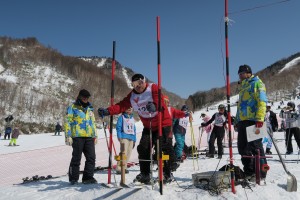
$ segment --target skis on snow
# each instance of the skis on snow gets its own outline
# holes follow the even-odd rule
[[[121,200],[127,198],[132,195],[141,190],[143,188],[133,188],[131,189],[126,189],[129,190],[129,191],[117,197],[113,198],[113,199],[117,200]],[[122,188],[117,188],[97,198],[96,199],[96,200],[103,199],[112,199],[112,197],[116,195],[116,194],[122,190],[124,189]]]

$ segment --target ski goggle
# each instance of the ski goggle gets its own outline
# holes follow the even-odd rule
[[[135,87],[140,86],[144,84],[145,83],[145,79],[138,79],[140,80],[133,81],[131,84],[133,88],[137,88]]]

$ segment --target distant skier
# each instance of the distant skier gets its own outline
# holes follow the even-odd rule
[[[218,153],[218,159],[221,159],[223,154],[223,148],[222,141],[224,137],[225,133],[225,129],[227,129],[227,113],[225,109],[225,105],[221,104],[218,107],[218,111],[220,112],[215,113],[209,121],[201,123],[202,128],[203,127],[207,126],[213,122],[214,122],[214,126],[210,136],[209,145],[209,151],[207,155],[207,157],[212,158],[214,158],[215,147],[214,144],[216,139],[217,139]]]
[[[271,112],[271,105],[267,104],[266,109],[265,121],[267,125],[267,130],[269,135],[273,136],[273,132],[276,132],[278,129],[278,123],[276,115],[272,110]],[[268,135],[267,134],[267,139],[266,152],[264,153],[268,154],[272,154],[272,152],[270,151],[272,147],[272,140],[270,136]]]
[[[136,131],[135,120],[132,113],[133,109],[130,107],[124,112],[123,112],[121,116],[119,116],[116,126],[117,137],[120,143],[121,144],[124,144],[124,150],[126,158],[126,160],[122,162],[125,167],[125,173],[130,173],[127,169],[127,163],[130,159],[131,154],[132,150],[135,146],[136,138]],[[116,171],[117,174],[121,174],[121,165],[119,161],[118,160]],[[121,150],[121,146],[120,144],[120,152]]]
[[[7,139],[5,138],[10,139],[10,137],[12,130],[11,126],[6,126],[5,129],[4,139],[6,140]]]
[[[59,123],[58,121],[55,127],[55,135],[60,135],[60,131],[62,130],[62,127]]]
[[[295,103],[291,101],[290,100],[287,104],[287,107],[280,112],[279,116],[285,120],[286,130],[286,141],[285,139],[287,150],[286,154],[291,154],[293,153],[292,138],[293,134],[294,136],[299,149],[300,147],[300,130],[298,126],[298,123],[299,115],[295,109]]]
[[[18,138],[20,134],[19,127],[18,125],[15,125],[15,127],[12,133],[12,137],[10,141],[9,146],[13,146],[12,145],[16,146],[17,144],[16,143]]]

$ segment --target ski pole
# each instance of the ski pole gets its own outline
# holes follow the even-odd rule
[[[157,142],[158,144],[158,150],[159,162],[158,160],[159,166],[159,180],[160,194],[163,195],[163,171],[162,152],[162,108],[161,87],[161,72],[160,53],[160,18],[158,15],[156,19],[157,31],[157,57],[158,81],[158,136],[159,134]]]
[[[110,150],[109,145],[108,138],[107,140],[107,135],[106,131],[107,125],[104,124],[106,124],[103,119],[103,127],[105,135],[106,142],[107,144],[108,152]],[[117,184],[115,174],[116,173],[113,173],[114,177],[115,184]],[[116,156],[116,152],[115,150],[115,154]],[[114,170],[112,171],[114,172]]]
[[[112,147],[113,143],[112,136],[113,132],[112,134],[113,121],[113,117],[111,114],[110,119],[110,132],[109,149],[109,157],[108,174],[108,184],[112,183],[111,182],[111,178],[112,160]],[[116,43],[117,42],[113,41],[113,51],[112,66],[111,83],[111,97],[110,101],[111,107],[114,103],[114,81],[115,65],[116,65],[115,58],[115,49]]]
[[[287,151],[286,149],[285,157],[285,159],[288,151],[289,143],[291,138],[290,133],[291,128],[291,124],[289,121],[289,131],[287,132],[289,132],[287,136],[286,145]]]
[[[192,122],[190,119],[190,123],[192,138],[192,148],[193,160],[194,170],[195,170],[194,160],[195,150],[195,146],[196,148],[195,144],[195,140],[193,128]],[[198,155],[196,155],[198,170],[199,170]]]
[[[203,132],[203,128],[201,126],[199,129],[199,134],[198,145],[198,149],[200,152],[201,141]],[[200,134],[200,132],[201,132],[201,133]]]
[[[228,31],[228,25],[229,21],[228,14],[228,0],[225,0],[225,40],[226,58],[226,90],[228,113],[228,117],[229,135],[229,147],[230,163],[231,181],[231,183],[232,193],[236,194],[235,186],[235,182],[234,184],[235,179],[234,175],[233,154],[232,148],[231,129],[231,124],[230,97],[230,84],[229,65],[229,58]]]
[[[150,112],[150,178],[152,189],[152,191],[154,187],[153,178],[153,151],[152,136],[152,116]]]

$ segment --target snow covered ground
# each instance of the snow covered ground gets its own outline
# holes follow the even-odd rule
[[[105,195],[113,190],[102,187],[100,184],[88,185],[80,184],[72,186],[68,183],[67,171],[71,156],[71,147],[64,145],[64,136],[52,136],[54,133],[47,133],[36,135],[21,135],[17,142],[21,146],[11,147],[5,146],[10,142],[1,138],[0,143],[0,168],[1,172],[0,181],[0,199],[20,199],[24,200],[39,199],[103,199]],[[143,189],[130,196],[128,199],[141,199],[146,200],[155,199],[170,200],[185,199],[189,200],[194,199],[254,199],[258,200],[267,199],[277,200],[286,199],[300,199],[300,187],[298,183],[298,192],[286,192],[287,176],[277,155],[273,155],[268,161],[270,168],[266,181],[266,185],[254,185],[249,188],[244,188],[240,185],[236,185],[236,194],[231,193],[231,188],[225,190],[218,196],[213,195],[208,191],[193,186],[192,181],[192,174],[217,170],[224,165],[229,163],[229,149],[225,148],[223,157],[221,160],[214,158],[209,159],[202,155],[197,159],[188,158],[179,168],[174,174],[176,181],[163,187],[163,195],[160,195],[158,185],[155,185],[153,191],[151,186],[144,186]],[[97,151],[97,166],[107,166],[108,158],[106,143],[103,130],[99,130],[101,136],[96,147]],[[300,161],[298,165],[297,145],[293,140],[294,155],[286,155],[286,163],[288,170],[300,181]],[[20,185],[23,177],[31,177],[35,175],[44,176],[50,175],[61,177],[42,181]],[[202,111],[194,113],[193,129],[195,136],[197,142],[200,136],[198,127],[201,122],[200,115]],[[126,174],[126,183],[131,185],[132,181],[139,172],[139,166],[134,166],[129,169],[129,174]],[[284,135],[282,131],[274,133],[281,153],[285,153]],[[236,143],[236,135],[234,135],[233,145],[234,165],[242,167],[240,156],[237,152]],[[107,171],[99,171],[95,173],[95,178],[100,182],[107,183]],[[118,199],[121,195],[133,190],[125,188],[107,199]],[[207,146],[206,139],[206,135],[203,133],[200,147],[204,150]],[[191,133],[189,128],[186,138],[187,145],[191,145]],[[137,157],[136,146],[130,161],[137,162]],[[141,135],[142,125],[138,122],[138,139]],[[114,143],[118,154],[119,146],[115,136]],[[272,107],[274,112],[279,112],[277,103]],[[120,183],[120,175],[116,175],[116,183]],[[213,109],[208,112],[211,116],[217,110]],[[236,108],[232,107],[232,113],[235,114]],[[84,155],[83,159],[81,167],[84,167]],[[274,146],[271,151],[276,153]],[[114,176],[112,176],[112,183],[114,183]],[[156,171],[153,176],[158,176]]]

